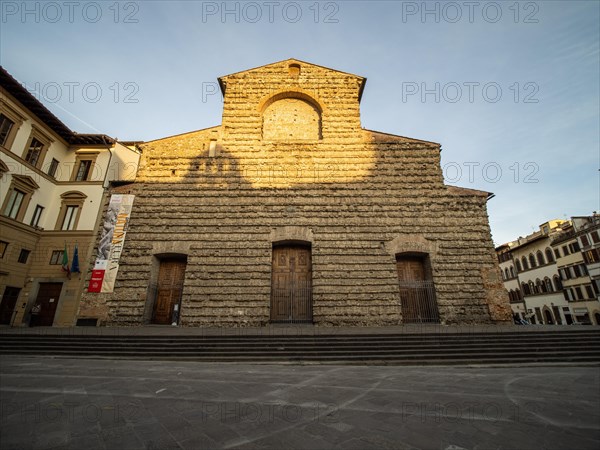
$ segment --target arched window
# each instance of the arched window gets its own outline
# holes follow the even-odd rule
[[[546,291],[546,287],[544,283],[539,279],[536,279],[536,286],[538,293],[545,293]]]
[[[521,260],[522,262],[523,270],[528,270],[529,268],[528,261],[527,263],[527,259],[524,255]]]
[[[536,261],[534,255],[531,253],[530,252],[529,259],[529,260],[531,268],[535,268],[536,266]]]
[[[528,283],[530,291],[532,294],[536,294],[538,293],[536,285],[530,280]]]
[[[536,255],[537,259],[538,265],[542,266],[545,265],[545,260],[543,255],[541,251],[538,251]]]
[[[547,262],[550,263],[554,262],[554,258],[552,250],[548,247],[545,251],[546,257]]]
[[[528,284],[522,283],[522,288],[524,295],[530,295],[531,293],[530,286]]]
[[[514,269],[511,265],[510,269],[510,273],[512,279],[513,278],[515,277],[514,270]]]
[[[522,270],[523,270],[520,262],[517,258],[517,260],[515,260],[515,263],[517,272],[522,272]]]
[[[559,276],[557,275],[556,274],[553,278],[555,289],[556,291],[560,291],[563,290],[562,282],[561,281]]]
[[[522,300],[523,299],[522,292],[517,288],[515,292],[518,300]]]
[[[509,280],[508,279],[510,278],[508,268],[505,268],[505,279]]]
[[[553,290],[552,281],[547,277],[545,277],[544,282],[546,286],[546,291],[549,292],[553,292]]]

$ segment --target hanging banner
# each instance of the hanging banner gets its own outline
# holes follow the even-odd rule
[[[135,195],[126,195],[116,194],[111,196],[109,206],[103,222],[101,235],[98,248],[98,254],[89,284],[87,292],[104,293],[108,293],[113,292],[115,282],[119,266],[119,260],[122,251],[127,230],[134,199]]]

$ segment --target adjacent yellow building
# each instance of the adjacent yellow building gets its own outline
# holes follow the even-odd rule
[[[99,213],[105,204],[105,193],[110,181],[135,179],[140,153],[133,143],[129,146],[103,134],[79,134],[69,129],[4,69],[0,67],[0,258],[0,325],[75,326],[83,282],[94,244]]]

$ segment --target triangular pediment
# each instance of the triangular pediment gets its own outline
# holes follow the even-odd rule
[[[23,188],[24,187],[28,188],[31,190],[35,190],[39,189],[39,185],[34,181],[32,177],[23,175],[14,174],[13,177],[13,182],[15,182],[21,184]]]
[[[287,59],[268,64],[237,72],[227,75],[219,77],[218,79],[223,95],[225,95],[228,81],[241,75],[259,71],[264,71],[279,66],[288,66],[296,64],[306,68],[309,67],[318,68],[330,72],[332,76],[354,77],[360,83],[360,90],[361,94],[366,82],[366,78],[350,73],[315,64],[297,59],[293,58]]]

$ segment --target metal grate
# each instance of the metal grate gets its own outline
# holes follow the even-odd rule
[[[400,293],[400,300],[403,319],[403,323],[439,323],[440,321],[434,286],[433,281],[399,281]]]
[[[302,281],[296,280],[291,280],[289,284],[282,288],[272,288],[272,322],[287,323],[312,323],[312,282],[309,280]]]

